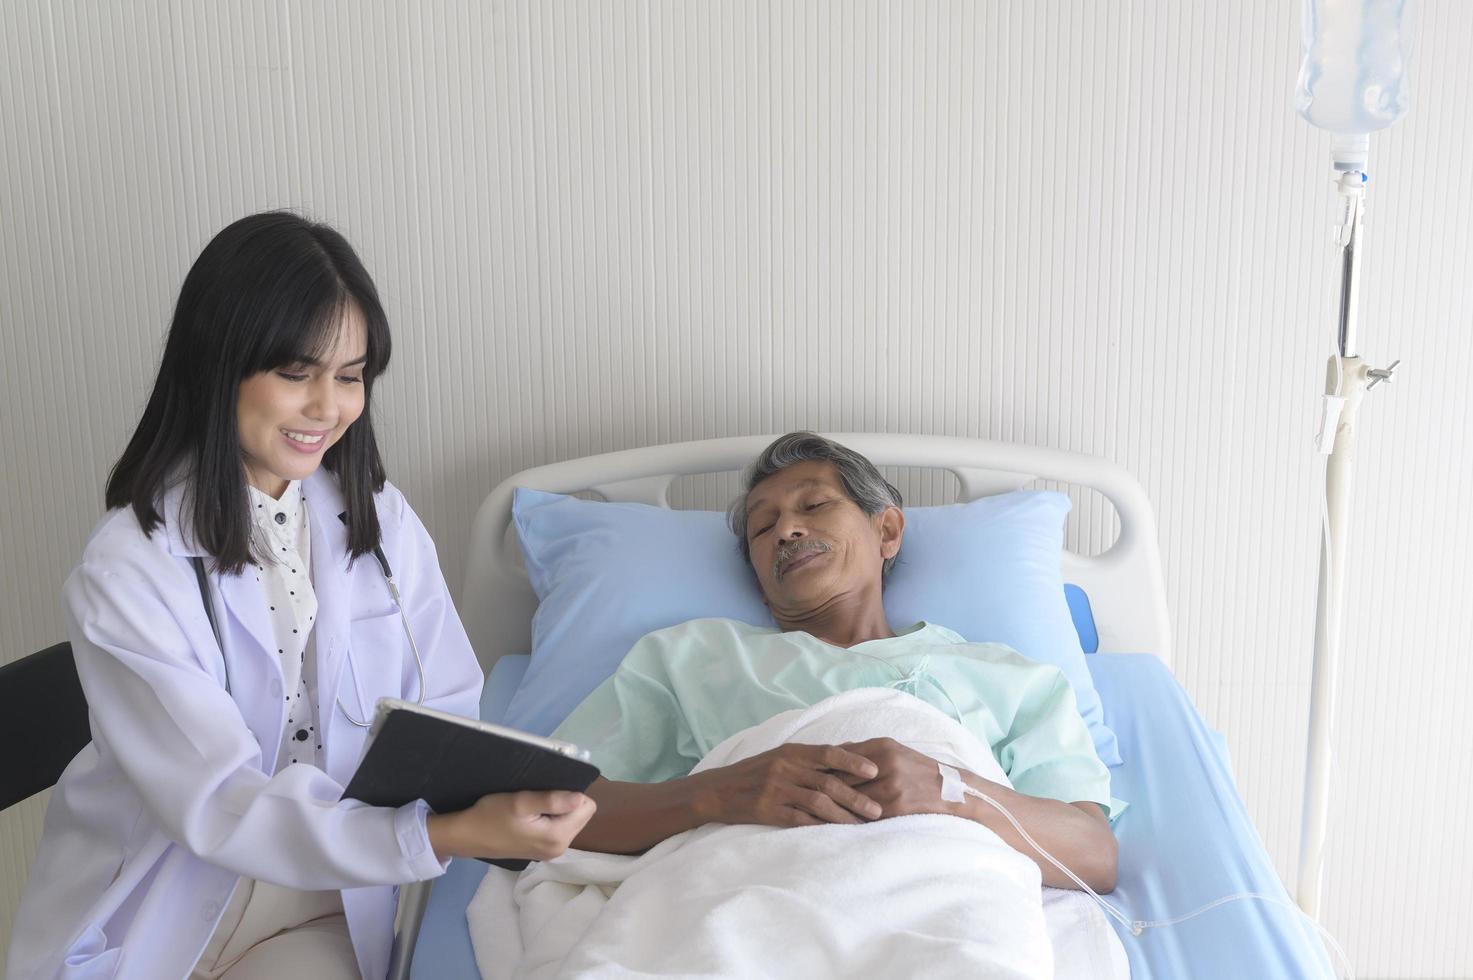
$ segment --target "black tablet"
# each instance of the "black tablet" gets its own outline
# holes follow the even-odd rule
[[[365,752],[343,796],[377,806],[398,807],[422,798],[438,814],[465,809],[485,794],[521,791],[584,790],[600,775],[586,751],[574,745],[445,712],[397,699],[379,699]],[[527,860],[494,860],[490,862],[516,871],[527,866]]]

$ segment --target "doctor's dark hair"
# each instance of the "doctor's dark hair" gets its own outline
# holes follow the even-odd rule
[[[364,412],[325,453],[321,465],[337,476],[346,506],[349,550],[353,558],[371,552],[380,542],[381,530],[373,498],[387,479],[371,423],[371,395],[375,379],[386,368],[391,352],[390,329],[373,281],[350,244],[336,230],[289,212],[266,212],[245,217],[227,226],[209,242],[184,278],[153,391],[129,443],[110,473],[105,495],[106,508],[131,507],[146,535],[167,519],[189,523],[197,544],[213,557],[215,569],[238,574],[253,557],[247,476],[237,421],[238,386],[249,376],[317,359],[331,348],[347,307],[356,306],[366,324],[367,359],[363,369]],[[157,509],[164,489],[179,478],[186,483],[179,514],[161,516]]]
[[[809,431],[796,431],[780,437],[770,444],[742,474],[742,491],[728,509],[728,525],[737,538],[742,559],[750,565],[750,547],[747,535],[747,500],[758,484],[782,470],[799,463],[814,461],[833,463],[846,495],[867,515],[873,517],[891,506],[904,507],[900,490],[885,479],[869,459],[849,448]],[[882,574],[887,576],[899,557],[899,552],[883,562]]]

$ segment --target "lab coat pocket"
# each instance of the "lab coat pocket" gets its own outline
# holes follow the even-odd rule
[[[121,947],[107,948],[107,938],[102,928],[95,924],[90,924],[67,951],[58,976],[64,980],[104,980],[115,977],[122,951]]]
[[[349,680],[364,712],[372,712],[380,697],[412,697],[405,687],[405,661],[411,658],[400,615],[395,613],[356,620],[350,624],[350,653]]]

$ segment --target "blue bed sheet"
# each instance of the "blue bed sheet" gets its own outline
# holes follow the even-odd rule
[[[1114,828],[1121,847],[1117,890],[1107,898],[1136,920],[1159,920],[1185,914],[1223,895],[1256,891],[1288,900],[1237,792],[1221,737],[1207,726],[1171,674],[1155,656],[1095,654],[1087,658],[1110,725],[1119,739],[1124,764],[1112,769],[1112,794],[1131,803]],[[1174,927],[1148,930],[1136,938],[1117,925],[1136,980],[1238,980],[1242,978],[1313,978],[1334,976],[1327,955],[1310,928],[1291,909],[1255,901],[1231,903]],[[486,868],[479,862],[457,860],[435,885],[419,939],[412,976],[425,979],[478,977],[464,914]],[[481,714],[490,721],[499,718],[525,671],[528,657],[503,657],[487,679]]]
[[[1131,804],[1114,826],[1119,844],[1118,888],[1106,898],[1135,920],[1153,921],[1184,915],[1225,895],[1249,891],[1271,895],[1293,904],[1276,874],[1237,791],[1222,738],[1206,724],[1168,669],[1155,656],[1096,654],[1086,658],[1106,711],[1106,720],[1119,739],[1124,764],[1112,769],[1112,793]],[[1136,938],[1117,925],[1136,980],[1271,978],[1333,978],[1329,958],[1312,928],[1293,908],[1256,901],[1232,902],[1171,928],[1149,929]]]

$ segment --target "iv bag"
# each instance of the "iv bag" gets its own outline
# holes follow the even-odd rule
[[[1343,170],[1364,170],[1366,134],[1391,126],[1406,112],[1409,100],[1408,68],[1412,34],[1411,0],[1304,0],[1302,25],[1304,57],[1296,89],[1296,109],[1311,124],[1334,134],[1335,168]]]

